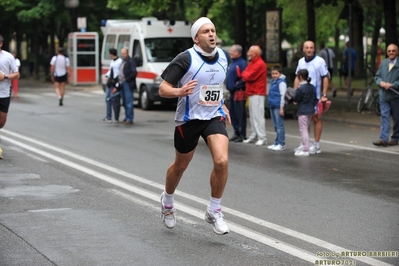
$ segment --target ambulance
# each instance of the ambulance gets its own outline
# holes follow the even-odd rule
[[[106,84],[104,75],[108,71],[111,60],[109,54],[109,48],[115,48],[118,52],[119,57],[121,48],[128,48],[130,57],[133,57],[137,65],[137,69],[138,73],[136,78],[137,88],[134,92],[134,100],[138,100],[138,106],[145,110],[149,110],[153,108],[155,103],[167,104],[176,103],[176,98],[172,99],[168,99],[160,97],[159,92],[159,86],[162,80],[160,76],[172,59],[181,52],[193,46],[190,30],[191,24],[187,21],[159,20],[154,17],[145,17],[140,20],[110,20],[102,21],[101,29],[104,36],[101,53],[101,77],[103,89],[105,89]]]

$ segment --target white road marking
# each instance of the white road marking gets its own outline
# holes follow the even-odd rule
[[[93,95],[88,93],[82,92],[78,92],[75,91],[71,92],[67,92],[67,94],[71,96],[86,97],[93,97]]]
[[[62,211],[71,210],[71,208],[58,208],[56,209],[42,209],[32,210],[28,210],[28,212],[35,212],[33,213],[42,212],[49,212],[58,211]]]
[[[22,92],[23,93],[19,93],[18,98],[23,98],[21,99],[28,98],[34,99],[41,98],[40,93],[39,95],[37,94],[28,93]]]
[[[104,95],[105,97],[105,92],[102,90],[93,90],[95,91],[90,91],[91,94],[100,95]]]
[[[39,149],[11,138],[7,137],[3,135],[2,139],[28,150],[95,177],[109,183],[129,191],[157,202],[159,201],[159,195],[141,188],[132,185],[91,169]],[[223,207],[223,211],[259,225],[299,239],[318,246],[326,250],[337,252],[347,251],[350,250],[302,233],[283,227],[235,210],[227,207]],[[260,233],[236,224],[228,222],[231,230],[239,234],[270,246],[284,252],[313,263],[320,258],[313,255],[309,252],[293,246]],[[124,171],[67,151],[8,130],[2,130],[3,133],[16,137],[68,156],[81,161],[118,174],[159,189],[162,191],[164,186],[160,184],[126,172]],[[202,219],[203,217],[203,212],[186,205],[176,202],[176,208],[180,211]],[[390,264],[368,257],[350,257],[353,259],[372,265],[378,265],[385,266]],[[176,194],[202,204],[207,205],[208,201],[202,199],[184,192],[176,191]]]
[[[368,147],[350,144],[336,142],[332,141],[324,140],[323,139],[319,142],[322,144],[324,143],[336,146],[339,146],[351,149],[358,149],[376,152],[384,153],[388,154],[399,155],[399,151],[392,150],[385,148],[378,148]],[[289,137],[295,139],[301,140],[301,136],[299,135],[297,135],[285,134],[286,137]],[[268,134],[272,134],[273,132],[275,135],[275,132],[267,131]],[[299,143],[298,141],[298,145],[299,147]]]

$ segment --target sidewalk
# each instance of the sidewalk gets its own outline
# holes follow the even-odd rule
[[[333,98],[331,90],[328,94],[329,98],[332,102],[329,111],[323,114],[323,120],[328,121],[336,121],[351,124],[355,124],[367,126],[373,126],[380,127],[380,117],[375,114],[374,110],[366,110],[361,113],[357,113],[356,110],[357,102],[361,94],[361,89],[355,90],[355,94],[351,97],[351,101],[350,105],[347,95],[347,91],[344,89],[337,89],[337,96]],[[53,84],[50,82],[46,82],[42,79],[38,80],[32,77],[25,77],[20,80],[19,86],[22,93],[28,89],[36,89],[53,88]],[[67,92],[70,91],[97,90],[102,90],[101,84],[91,85],[83,85],[75,86],[67,83],[66,88]]]
[[[380,116],[377,115],[374,110],[366,110],[361,113],[357,113],[356,109],[357,107],[357,102],[362,92],[361,89],[355,90],[354,94],[349,101],[346,89],[337,89],[337,96],[333,98],[332,96],[332,92],[328,92],[328,97],[332,103],[328,112],[323,114],[323,120],[330,121],[336,121],[351,124],[355,124],[367,126],[373,126],[380,127]]]

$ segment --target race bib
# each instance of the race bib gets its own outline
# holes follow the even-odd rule
[[[199,104],[203,106],[218,106],[223,98],[223,85],[202,85],[200,88],[199,100]]]

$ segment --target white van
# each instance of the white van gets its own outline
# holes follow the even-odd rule
[[[159,86],[162,80],[160,76],[166,67],[176,55],[188,48],[192,47],[193,43],[190,32],[190,23],[186,21],[159,20],[154,17],[146,17],[139,20],[110,20],[104,21],[101,29],[104,35],[103,43],[101,52],[102,78],[102,86],[105,88],[104,74],[108,71],[110,63],[109,48],[115,48],[119,55],[121,48],[126,47],[129,49],[129,55],[135,59],[138,73],[136,79],[137,89],[134,93],[134,99],[138,100],[139,105],[142,109],[147,110],[151,109],[155,102],[165,103],[171,103],[176,102],[176,99],[168,99],[159,97]]]

